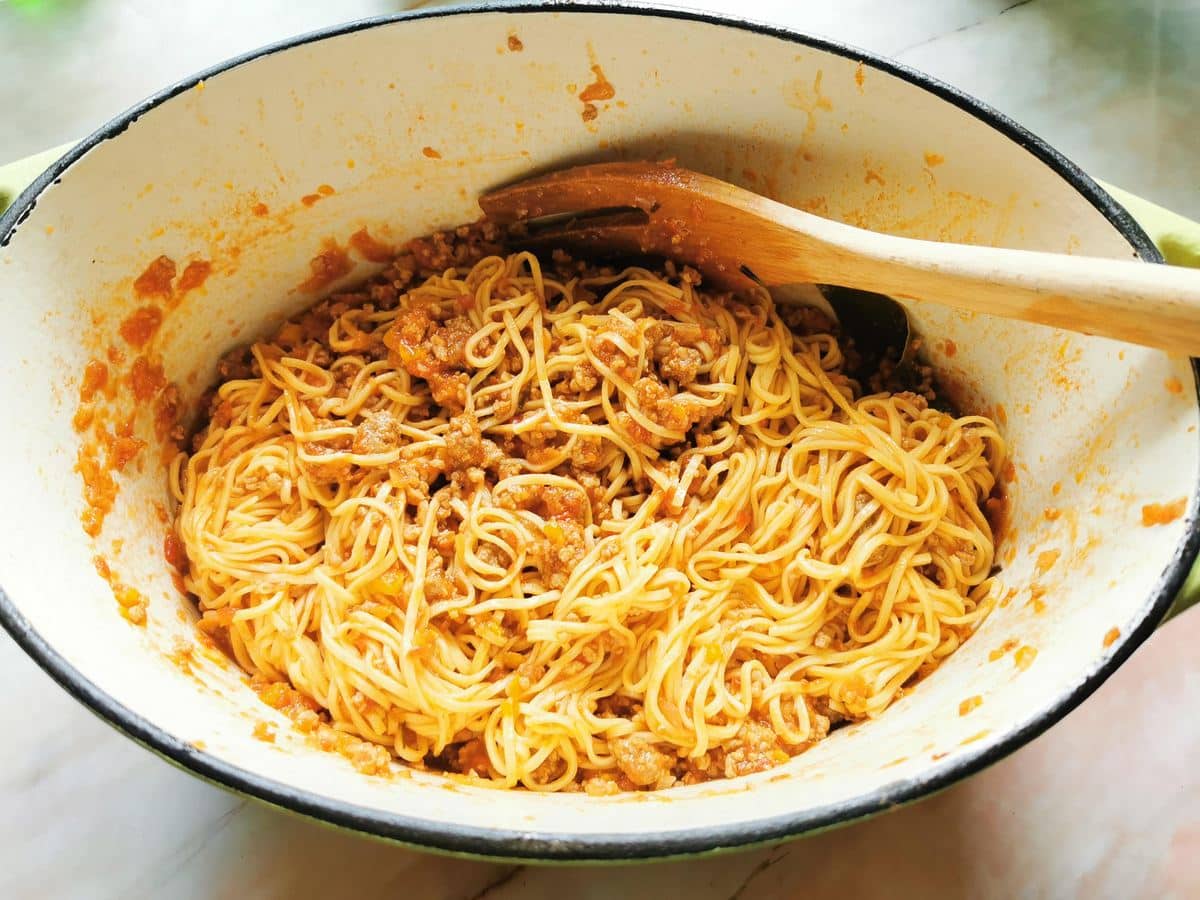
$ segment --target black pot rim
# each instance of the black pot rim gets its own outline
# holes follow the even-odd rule
[[[0,589],[0,622],[22,649],[63,688],[101,718],[142,745],[201,778],[271,804],[341,827],[428,850],[510,860],[576,862],[657,859],[767,843],[853,821],[915,800],[946,787],[1002,759],[1049,728],[1094,692],[1152,632],[1171,606],[1200,550],[1200,479],[1190,504],[1185,535],[1154,587],[1143,619],[1082,682],[1031,720],[996,743],[860,797],[814,809],[736,823],[645,834],[601,833],[548,833],[443,823],[351,804],[256,775],[217,758],[172,735],[116,701],[78,671],[32,627],[6,592]],[[1144,261],[1162,263],[1162,256],[1131,215],[1079,168],[1052,147],[999,112],[952,87],[898,63],[855,48],[788,29],[729,16],[635,3],[572,2],[505,4],[430,9],[361,20],[301,35],[234,57],[164,89],[115,118],[69,151],[24,190],[0,219],[0,246],[5,246],[36,205],[38,195],[90,149],[128,129],[143,114],[202,81],[247,62],[314,41],[402,21],[486,13],[577,13],[639,15],[699,22],[771,36],[853,60],[906,81],[958,107],[1016,143],[1053,170],[1108,219]],[[1191,360],[1200,400],[1200,365]]]

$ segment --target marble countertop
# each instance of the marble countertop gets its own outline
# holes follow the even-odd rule
[[[934,798],[869,821],[765,850],[655,865],[545,868],[467,861],[417,853],[330,829],[213,788],[168,765],[92,717],[0,634],[0,678],[9,696],[0,706],[0,856],[0,897],[106,898],[419,897],[423,900],[629,897],[762,900],[801,896],[900,897],[1200,897],[1200,722],[1200,612],[1191,611],[1162,629],[1094,696],[1051,731],[1006,760]],[[1200,104],[1200,4],[1189,0],[907,0],[808,0],[804,3],[740,0],[735,10],[752,18],[785,23],[898,58],[975,94],[1042,135],[1094,174],[1193,217],[1200,217],[1200,156],[1194,152],[1195,116]],[[396,10],[407,4],[377,0],[256,0],[175,0],[0,0],[0,90],[7,126],[0,144],[0,163],[72,139],[159,87],[206,65],[260,44],[342,20]]]

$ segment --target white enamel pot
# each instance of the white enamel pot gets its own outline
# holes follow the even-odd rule
[[[123,342],[118,325],[143,303],[132,282],[157,257],[212,263],[208,279],[180,297],[149,346],[190,405],[213,379],[219,354],[315,300],[300,288],[323,241],[345,242],[359,228],[390,242],[475,218],[480,191],[536,170],[593,159],[670,157],[809,210],[876,229],[923,237],[1160,262],[1144,233],[1093,181],[1043,142],[969,97],[892,63],[792,32],[676,11],[568,4],[430,13],[351,25],[260,50],[171,87],[100,129],[42,175],[0,220],[0,286],[6,315],[0,338],[3,504],[0,520],[0,619],[19,644],[79,700],[134,739],[203,778],[327,822],[427,848],[511,858],[586,860],[661,857],[771,841],[852,820],[935,791],[1015,750],[1081,703],[1147,636],[1170,608],[1197,553],[1198,403],[1192,362],[1128,345],[916,303],[910,309],[931,360],[946,373],[961,404],[999,417],[1015,458],[1011,521],[1001,554],[1010,596],[956,654],[879,719],[845,728],[782,767],[752,776],[655,793],[602,798],[497,791],[452,784],[434,774],[363,776],[343,756],[323,751],[260,701],[234,669],[196,647],[193,610],[173,585],[162,551],[168,490],[149,410],[136,417],[136,433],[150,444],[119,479],[120,492],[97,540],[86,536],[73,416],[86,361]],[[146,626],[128,623],[92,561],[97,553],[150,603]],[[1179,502],[1184,513],[1162,525],[1143,526],[1143,505]],[[579,95],[598,78],[596,65],[616,92],[587,108]],[[263,720],[278,729],[273,744],[253,734]],[[359,266],[345,280],[365,276],[372,264],[352,254]]]

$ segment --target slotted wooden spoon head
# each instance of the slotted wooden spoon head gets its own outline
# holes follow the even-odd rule
[[[719,180],[666,163],[618,162],[576,167],[525,180],[481,196],[480,205],[490,219],[506,226],[522,222],[527,232],[518,240],[533,247],[572,247],[597,255],[641,254],[662,256],[692,264],[710,281],[730,290],[744,290],[754,282],[738,258],[736,235],[746,236],[747,217],[738,204],[722,202],[731,189],[756,200],[770,202]]]

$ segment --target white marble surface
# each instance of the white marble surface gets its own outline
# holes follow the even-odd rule
[[[7,688],[0,717],[0,897],[281,897],[558,898],[672,898],[899,897],[1200,897],[1200,695],[1200,612],[1192,612],[1159,632],[1099,693],[1052,731],[999,765],[929,800],[881,818],[768,850],[648,866],[592,868],[513,867],[430,856],[342,834],[222,792],[175,770],[94,719],[41,673],[5,636],[0,637],[0,680]],[[816,0],[783,3],[743,0],[735,8],[753,18],[787,23],[899,58],[974,93],[1040,133],[1095,174],[1192,216],[1200,217],[1200,155],[1194,150],[1200,104],[1200,3],[1190,0]],[[403,6],[378,0],[256,0],[42,0],[34,14],[31,0],[0,0],[0,91],[6,127],[0,137],[0,162],[72,139],[155,89],[212,62],[290,34]]]

